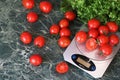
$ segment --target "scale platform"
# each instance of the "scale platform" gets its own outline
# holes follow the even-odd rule
[[[109,65],[113,59],[114,57],[117,53],[120,48],[120,41],[118,45],[113,48],[113,51],[111,55],[107,57],[98,56],[98,55],[94,53],[100,52],[97,50],[97,49],[91,52],[89,52],[85,50],[83,45],[85,44],[78,44],[75,40],[75,38],[74,38],[71,43],[67,48],[63,54],[64,60],[72,64],[86,72],[95,78],[98,78],[102,77]],[[120,38],[120,34],[119,36],[120,33],[117,33],[117,34]]]

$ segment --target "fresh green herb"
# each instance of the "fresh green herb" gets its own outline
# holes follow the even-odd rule
[[[114,21],[120,25],[120,0],[62,0],[61,3],[61,10],[65,12],[65,11],[70,10],[74,10],[77,14],[79,20],[85,23],[90,19],[92,18],[96,18],[100,20],[101,22],[106,23],[108,21]]]

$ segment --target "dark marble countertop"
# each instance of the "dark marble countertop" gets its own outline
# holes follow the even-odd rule
[[[39,3],[42,0],[34,0],[36,1],[36,5],[32,10],[28,10],[24,9],[21,3],[21,0],[0,0],[0,80],[120,80],[120,51],[119,51],[110,65],[101,79],[95,79],[91,76],[85,72],[72,65],[68,63],[69,67],[69,71],[65,74],[58,74],[55,70],[55,66],[58,62],[63,61],[64,61],[63,56],[63,52],[66,50],[61,48],[57,45],[57,41],[58,37],[51,37],[49,33],[49,27],[54,23],[58,23],[59,20],[63,18],[63,14],[59,9],[60,4],[60,0],[48,0],[51,1],[53,5],[53,9],[51,13],[47,14],[41,13],[38,7]],[[38,35],[43,35],[46,39],[46,45],[42,48],[38,48],[33,45],[33,41],[32,43],[28,45],[24,45],[24,44],[20,42],[19,37],[21,32],[23,32],[24,31],[28,31],[32,33],[33,37],[35,37]],[[28,60],[30,55],[35,53],[39,53],[43,58],[43,63],[39,66],[37,67],[31,66]],[[26,14],[31,11],[34,11],[38,13],[39,15],[39,19],[37,22],[32,24],[27,22],[26,19]],[[75,22],[71,22],[70,27],[72,30],[73,36],[72,34],[73,37],[75,33],[79,28],[81,24],[81,22],[77,21],[73,21]],[[72,36],[71,39],[73,38]]]

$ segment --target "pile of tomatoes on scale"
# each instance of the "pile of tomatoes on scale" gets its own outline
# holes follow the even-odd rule
[[[87,50],[91,51],[97,49],[95,48],[99,48],[100,52],[100,55],[103,56],[107,57],[108,56],[112,54],[113,48],[115,46],[119,43],[120,39],[118,36],[117,34],[116,36],[116,32],[118,32],[118,28],[119,28],[118,24],[113,21],[110,21],[103,25],[98,19],[92,18],[94,19],[89,20],[87,23],[88,31],[86,32],[82,30],[77,32],[75,38],[76,40],[79,44],[84,43],[85,43],[85,46]]]
[[[69,24],[70,26],[69,22],[74,20],[76,16],[76,14],[72,11],[68,11],[64,13],[64,18],[59,21],[58,23],[54,24],[51,25],[49,29],[50,36],[51,35],[58,35],[60,36],[58,40],[58,44],[61,48],[65,48],[69,45],[71,41],[70,38],[71,34],[71,30],[69,28]],[[31,33],[28,31],[23,31],[20,35],[20,41],[26,45],[31,43],[33,40],[33,44],[39,48],[43,48],[41,47],[45,46],[46,41],[44,36],[40,35],[39,35],[33,39],[32,37],[32,33]],[[45,1],[40,1],[39,6],[40,11],[45,14],[49,14],[52,11],[53,7],[52,3],[49,1],[43,0]],[[41,55],[39,54],[33,54],[29,57],[29,61],[33,66],[37,66],[41,65],[41,64],[43,60]],[[67,72],[69,68],[67,63],[64,61],[59,62],[56,66],[56,70],[57,72],[63,74],[61,73],[65,73]],[[26,20],[30,23],[33,23],[37,21],[38,21],[39,17],[39,15],[35,12],[31,11],[33,12],[29,12],[26,16]],[[35,8],[35,0],[22,0],[22,4],[24,8],[29,10],[33,8],[34,6]]]

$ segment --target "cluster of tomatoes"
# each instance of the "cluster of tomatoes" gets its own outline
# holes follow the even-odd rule
[[[117,32],[119,27],[118,26],[115,22],[111,21],[108,22],[104,25],[101,24],[99,20],[94,18],[95,19],[90,19],[87,24],[88,28],[88,31],[86,32],[82,30],[78,31],[75,36],[76,41],[80,44],[83,43],[85,43],[85,46],[87,50],[91,51],[97,49],[95,48],[100,48],[98,49],[102,52],[100,54],[103,56],[108,56],[112,53],[113,49],[113,47],[117,45],[118,44],[120,40],[118,36],[117,34],[116,36],[116,32]]]
[[[70,29],[68,28],[69,26],[69,22],[74,20],[76,16],[74,12],[70,11],[67,11],[64,16],[65,16],[65,18],[60,20],[59,23],[60,24],[53,24],[50,28],[49,30],[51,35],[58,35],[59,33],[60,37],[58,41],[58,45],[63,48],[65,48],[69,45],[71,41],[69,37],[70,37],[71,33]],[[40,35],[33,39],[33,38],[32,35],[33,34],[27,31],[23,31],[20,35],[20,41],[25,44],[26,44],[26,45],[31,43],[32,41],[33,40],[33,44],[39,48],[45,47],[44,46],[46,42],[44,36]],[[42,1],[40,1],[39,6],[40,11],[46,14],[50,13],[52,10],[53,6],[51,2],[44,0]],[[37,66],[41,65],[42,61],[42,56],[38,54],[33,54],[29,57],[29,61],[33,66]],[[67,72],[69,68],[67,63],[64,61],[60,62],[56,65],[56,71],[59,73],[65,73]],[[33,23],[37,21],[39,17],[39,15],[35,12],[29,12],[26,17],[26,19],[29,23]],[[22,0],[22,4],[25,9],[29,9],[29,10],[35,7],[35,0]]]

